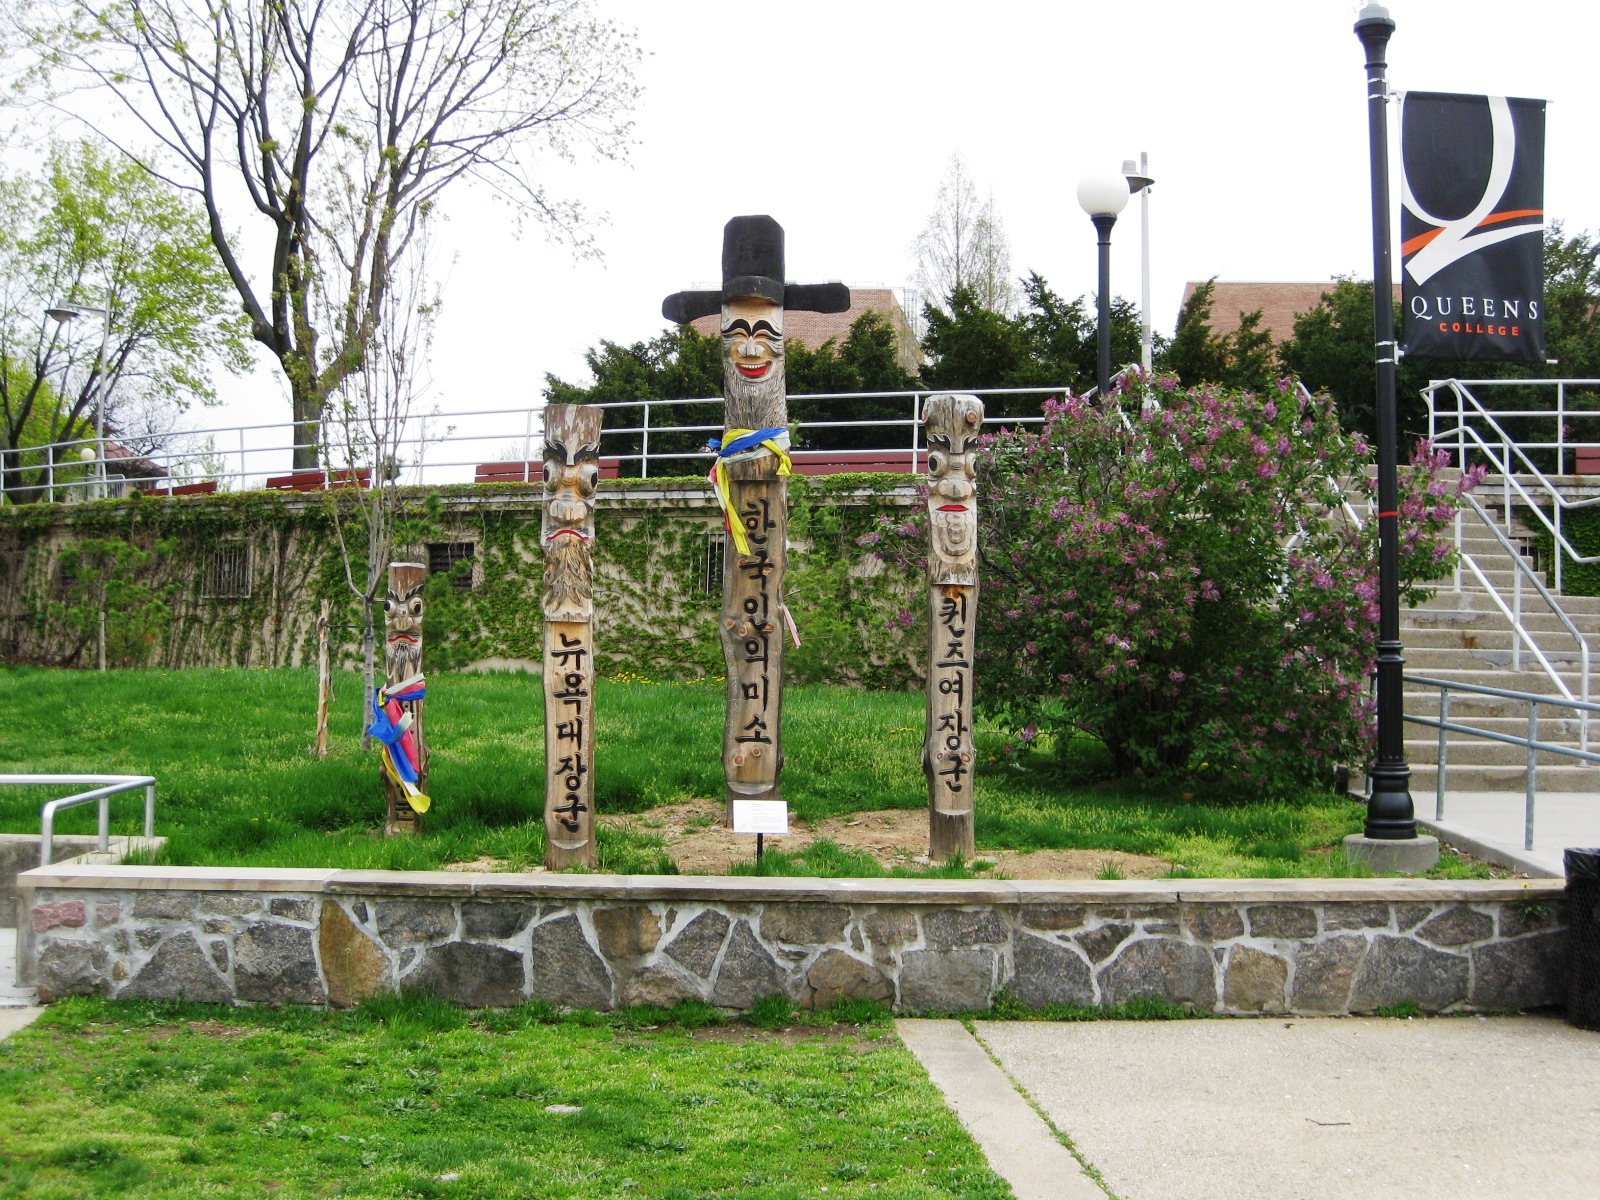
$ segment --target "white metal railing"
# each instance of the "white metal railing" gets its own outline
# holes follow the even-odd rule
[[[1549,476],[1567,476],[1569,466],[1584,474],[1590,465],[1600,477],[1600,410],[1570,407],[1574,394],[1590,393],[1600,405],[1600,380],[1452,380],[1433,381],[1422,392],[1428,407],[1429,436],[1438,445],[1455,445],[1458,465],[1463,469],[1480,462],[1500,477],[1505,531],[1510,534],[1519,515],[1531,526],[1549,530],[1556,545],[1551,573],[1556,593],[1562,592],[1563,562],[1569,557],[1580,565],[1600,561],[1600,556],[1580,554],[1563,533],[1563,513],[1600,505],[1600,495],[1580,500],[1571,499]],[[1510,388],[1553,389],[1554,408],[1489,408],[1472,389],[1490,391]],[[1554,438],[1516,437],[1505,426],[1510,421],[1555,425]],[[1588,440],[1575,440],[1568,435],[1574,421],[1589,423],[1595,436]],[[1533,456],[1554,457],[1554,472],[1546,472]]]
[[[420,414],[408,418],[381,454],[398,465],[401,482],[432,485],[473,481],[477,465],[508,460],[535,461],[542,457],[542,406]],[[147,481],[158,488],[198,483],[224,492],[263,488],[269,479],[293,475],[294,423],[287,421],[195,429],[173,435],[166,446],[139,457],[162,473]],[[637,463],[641,477],[684,472],[685,461],[694,460],[696,475],[707,458],[704,449],[663,451],[659,447],[665,435],[721,434],[723,400],[719,398],[607,401],[595,406],[607,410],[640,410],[638,423],[602,430],[602,457]],[[903,418],[797,422],[799,450],[809,433],[855,429],[875,431],[876,450],[906,450],[908,472],[920,471],[924,452],[921,436],[922,405],[936,390],[896,392],[793,395],[790,403],[826,401],[901,401]],[[95,478],[105,464],[100,458],[80,459],[77,451],[97,448],[93,440],[78,439],[24,451],[42,462],[4,466],[6,486],[36,485],[49,500],[103,494]],[[346,437],[340,422],[330,417],[323,424],[321,486],[337,486],[341,470],[372,467],[373,451]],[[1068,394],[1068,387],[979,389],[980,397],[1050,398]],[[662,424],[665,411],[701,405],[706,418],[697,424]],[[1042,423],[1042,415],[988,418],[986,424],[1012,426]],[[109,467],[127,472],[128,459],[112,457]],[[638,439],[637,452],[626,439]]]
[[[98,803],[98,850],[103,853],[109,851],[109,800],[111,796],[143,788],[145,795],[144,818],[144,837],[153,838],[156,780],[151,776],[68,774],[0,774],[0,786],[64,786],[97,785],[88,790],[47,802],[41,809],[41,866],[49,866],[53,861],[54,820],[59,811],[89,803]]]
[[[1537,755],[1542,751],[1590,763],[1600,763],[1600,754],[1540,740],[1537,735],[1540,705],[1573,709],[1579,712],[1581,722],[1592,712],[1600,712],[1600,705],[1548,696],[1421,676],[1404,675],[1404,682],[1409,685],[1440,689],[1439,716],[1435,718],[1407,713],[1404,718],[1408,722],[1438,729],[1438,759],[1436,775],[1435,820],[1443,820],[1448,766],[1448,732],[1454,732],[1526,748],[1524,831],[1524,849],[1533,850],[1537,788]],[[1528,704],[1527,735],[1523,737],[1457,724],[1449,719],[1449,696],[1453,692],[1507,699]]]

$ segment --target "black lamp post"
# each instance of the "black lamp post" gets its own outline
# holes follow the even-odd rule
[[[1404,747],[1403,664],[1399,627],[1396,393],[1397,344],[1394,329],[1387,144],[1387,94],[1385,49],[1396,25],[1382,5],[1370,2],[1360,12],[1354,30],[1366,52],[1374,261],[1374,290],[1379,549],[1379,634],[1376,680],[1378,752],[1368,771],[1369,792],[1364,837],[1382,841],[1410,841],[1418,836]]]
[[[1109,394],[1111,373],[1110,327],[1111,319],[1110,276],[1110,235],[1118,215],[1127,204],[1130,194],[1128,180],[1120,174],[1089,175],[1079,182],[1077,195],[1080,205],[1089,216],[1099,235],[1098,246],[1097,332],[1098,336],[1097,395],[1103,399]]]

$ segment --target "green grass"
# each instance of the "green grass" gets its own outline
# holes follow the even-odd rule
[[[440,674],[429,680],[428,720],[433,807],[422,839],[381,838],[383,800],[375,758],[358,750],[361,692],[355,675],[336,676],[330,755],[321,761],[310,757],[315,686],[309,670],[73,671],[0,667],[0,771],[152,774],[158,778],[158,832],[170,838],[164,861],[181,864],[422,869],[489,856],[516,870],[542,862],[542,691],[535,676]],[[977,844],[980,852],[1045,849],[1119,851],[1165,858],[1179,877],[1343,876],[1364,873],[1344,861],[1339,839],[1361,826],[1361,803],[1315,791],[1288,801],[1195,799],[1138,781],[1104,784],[1105,756],[1087,740],[1016,756],[991,729],[979,734]],[[912,693],[797,685],[786,690],[784,794],[796,816],[806,821],[863,810],[926,807],[921,761],[923,699]],[[722,794],[720,751],[724,699],[722,685],[601,681],[596,690],[596,798],[601,813],[637,813],[665,803]],[[830,843],[795,854],[769,852],[759,874],[882,875],[871,859]],[[671,864],[646,828],[600,833],[601,869],[635,873],[670,872]],[[36,832],[39,807],[53,792],[0,788],[0,832]],[[112,801],[115,832],[138,831],[138,794]],[[62,816],[58,832],[93,832],[91,805]],[[1454,877],[1484,874],[1482,867],[1448,856],[1438,873]],[[965,866],[933,873],[971,875]]]
[[[402,995],[342,1013],[76,1000],[56,1004],[35,1024],[0,1045],[0,1194],[20,1200],[225,1197],[539,1198],[555,1200],[843,1197],[1004,1199],[1011,1196],[876,1009],[861,1023],[834,1023],[835,1013],[796,1026],[793,1012],[763,1011],[761,1024],[720,1025],[711,1010],[581,1013],[555,1022],[541,1006],[473,1014],[435,1001]]]

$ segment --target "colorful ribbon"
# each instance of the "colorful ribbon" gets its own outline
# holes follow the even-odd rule
[[[720,448],[707,444],[718,455],[707,478],[712,482],[720,506],[724,514],[726,527],[740,555],[750,554],[748,539],[742,522],[733,511],[726,468],[728,463],[754,459],[769,453],[778,458],[777,476],[791,475],[792,462],[788,454],[789,434],[784,427],[770,427],[758,430],[730,429],[724,433]]]
[[[373,721],[367,732],[380,743],[381,759],[384,771],[405,794],[408,804],[418,813],[426,813],[432,804],[430,798],[419,789],[420,771],[419,748],[411,729],[415,714],[401,708],[401,703],[424,700],[426,694],[423,675],[419,673],[395,684],[375,688],[372,705]]]

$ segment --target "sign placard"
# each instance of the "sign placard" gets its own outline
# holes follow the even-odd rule
[[[1401,217],[1402,297],[1405,310],[1404,353],[1414,357],[1543,363],[1545,356],[1543,264],[1544,101],[1501,97],[1413,92],[1405,94],[1401,111],[1402,207]]]
[[[733,832],[743,834],[788,835],[788,806],[786,801],[758,801],[737,799],[732,801]]]

